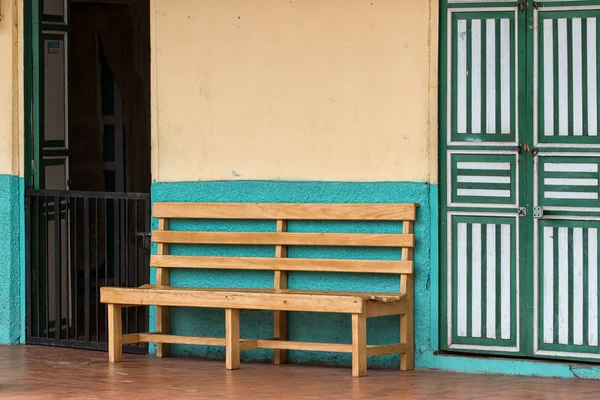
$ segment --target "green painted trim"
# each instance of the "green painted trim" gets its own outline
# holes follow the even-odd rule
[[[430,369],[463,373],[484,374],[495,374],[534,377],[591,379],[600,380],[600,366],[570,363],[560,363],[543,361],[512,359],[500,359],[489,357],[464,356],[452,355],[437,355],[432,353],[422,354],[420,369]]]
[[[26,288],[26,281],[27,277],[26,266],[26,246],[27,238],[26,234],[25,209],[25,180],[21,178],[19,180],[19,218],[20,230],[19,228],[20,236],[20,285],[21,307],[21,332],[19,344],[25,344],[27,336],[27,328],[26,324],[27,318],[26,295],[27,297]]]
[[[430,261],[429,282],[430,304],[431,308],[430,313],[430,347],[435,351],[439,350],[440,320],[440,279],[444,279],[440,275],[441,271],[439,261],[440,248],[439,244],[440,232],[440,217],[439,212],[440,206],[439,185],[430,185],[429,201],[430,211]]]

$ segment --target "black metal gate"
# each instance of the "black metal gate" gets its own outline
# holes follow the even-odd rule
[[[105,350],[107,346],[107,307],[100,303],[99,288],[105,286],[136,287],[149,282],[149,249],[150,213],[149,194],[31,190],[26,190],[25,197],[27,247],[26,254],[27,276],[27,343],[35,344]],[[148,331],[148,312],[145,306],[123,310],[123,333]],[[126,350],[132,352],[146,352],[146,346],[129,346]]]

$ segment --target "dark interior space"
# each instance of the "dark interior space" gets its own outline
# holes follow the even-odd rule
[[[148,193],[150,188],[150,107],[149,103],[150,73],[149,8],[148,1],[138,0],[117,4],[77,1],[71,2],[71,45],[69,90],[71,126],[70,190],[136,192]]]

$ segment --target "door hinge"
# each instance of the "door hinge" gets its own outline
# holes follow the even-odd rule
[[[535,206],[534,208],[533,206],[533,217],[537,219],[539,219],[543,218],[543,207],[539,206]]]
[[[525,207],[519,207],[518,210],[518,215],[519,217],[523,217],[527,216],[527,208]]]

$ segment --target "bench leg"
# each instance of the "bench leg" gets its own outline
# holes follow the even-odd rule
[[[367,376],[367,365],[366,348],[367,344],[366,335],[366,325],[367,319],[365,313],[352,315],[352,375],[355,377]]]
[[[401,343],[406,344],[406,353],[400,355],[400,370],[405,371],[410,371],[414,369],[414,325],[413,314],[412,309],[409,309],[407,313],[400,316],[400,321]]]
[[[240,369],[240,313],[239,309],[225,309],[226,329],[226,369],[231,370]]]
[[[163,334],[169,334],[170,328],[169,307],[163,306],[156,306],[156,332]],[[156,356],[160,358],[167,357],[169,356],[169,344],[165,343],[156,343]]]
[[[109,362],[114,363],[122,361],[122,305],[108,304],[108,348]]]
[[[274,338],[278,340],[288,340],[288,331],[287,326],[288,316],[287,312],[283,311],[274,311]],[[275,364],[287,364],[288,360],[288,354],[287,350],[275,349],[273,355],[274,355],[273,362]]]

